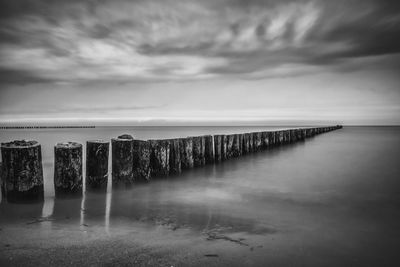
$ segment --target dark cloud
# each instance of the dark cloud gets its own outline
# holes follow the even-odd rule
[[[9,1],[1,0],[0,5],[0,57],[3,74],[0,73],[0,83],[18,82],[17,75],[25,82],[48,81],[50,74],[56,73],[55,79],[77,80],[96,79],[97,73],[103,79],[153,79],[158,75],[164,78],[199,77],[203,74],[244,74],[272,70],[288,64],[294,64],[330,66],[347,59],[380,55],[396,54],[400,52],[400,2],[393,0],[299,0],[240,0],[200,1],[148,0],[88,1],[34,0]],[[25,65],[21,58],[26,54],[30,56]]]
[[[43,78],[34,73],[28,71],[18,70],[4,69],[0,68],[0,85],[11,84],[25,85],[35,83],[51,83],[56,81],[51,79],[45,78]]]

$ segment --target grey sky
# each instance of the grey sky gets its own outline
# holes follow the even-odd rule
[[[123,123],[164,122],[177,123],[214,121],[302,123],[326,121],[350,124],[400,124],[400,95],[398,70],[400,66],[400,3],[393,0],[340,0],[334,1],[312,0],[285,0],[281,1],[237,0],[174,1],[170,0],[58,1],[2,1],[0,11],[0,123],[63,121],[89,121],[113,123],[117,119]]]

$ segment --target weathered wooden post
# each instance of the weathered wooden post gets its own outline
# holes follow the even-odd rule
[[[255,143],[255,147],[257,151],[260,151],[262,148],[262,133],[260,132],[256,132],[254,133]]]
[[[213,146],[214,148],[213,140],[213,136],[209,135],[208,135],[204,137],[205,139],[205,160],[206,164],[209,164],[214,163],[214,151]]]
[[[180,138],[179,141],[180,152],[181,164],[181,168],[184,169],[189,169],[193,168],[194,164],[193,159],[193,138],[189,137],[185,138]]]
[[[92,140],[86,142],[86,190],[95,189],[101,189],[105,191],[107,190],[108,172],[109,147],[110,143],[108,141],[98,140]]]
[[[234,157],[239,157],[241,155],[240,146],[240,139],[239,134],[235,134],[233,135],[232,136],[233,139],[232,143],[231,156]]]
[[[205,141],[204,136],[197,136],[193,137],[193,157],[194,167],[197,167],[205,165]]]
[[[181,173],[181,166],[180,147],[180,143],[179,139],[169,139],[170,150],[169,159],[169,164],[170,174],[177,174]]]
[[[149,140],[150,145],[151,149],[150,159],[151,175],[153,177],[165,177],[169,175],[169,159],[170,149],[169,142],[166,140]]]
[[[274,146],[275,144],[275,135],[273,131],[269,132],[268,131],[268,136],[269,144],[270,146]]]
[[[146,182],[150,181],[151,177],[150,160],[151,151],[149,142],[148,141],[138,140],[133,140],[133,168],[132,166],[133,173],[133,177],[134,181]]]
[[[307,130],[305,129],[301,129],[302,133],[302,139],[305,140],[307,136]]]
[[[261,133],[262,147],[263,149],[267,149],[269,145],[268,134],[266,131],[264,131]]]
[[[297,140],[297,138],[295,130],[292,129],[290,130],[291,142],[296,142]]]
[[[82,144],[74,142],[65,142],[56,144],[54,148],[54,179],[55,195],[56,197],[72,195],[82,195],[82,151]]]
[[[234,138],[234,134],[231,134],[226,136],[227,140],[226,145],[226,158],[229,159],[233,157],[233,146]]]
[[[239,156],[243,155],[243,134],[237,134],[238,142],[238,144]]]
[[[111,140],[112,152],[112,177],[113,185],[117,186],[122,183],[128,186],[133,184],[134,180],[133,173],[133,136],[125,134]]]
[[[43,175],[41,149],[41,145],[36,141],[28,141],[22,140],[5,143],[1,143],[2,165],[2,184],[4,196],[9,202],[42,201],[44,198]]]
[[[214,146],[215,162],[217,162],[217,163],[222,161],[221,150],[222,145],[221,144],[222,140],[222,136],[220,135],[214,135]]]
[[[227,139],[227,135],[222,135],[221,144],[221,155],[222,161],[226,160],[227,158],[227,144],[228,140]]]
[[[249,153],[249,146],[250,141],[249,134],[247,133],[245,133],[241,136],[243,136],[242,147],[242,154],[244,155]]]

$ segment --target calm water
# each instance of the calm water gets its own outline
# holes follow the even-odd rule
[[[238,266],[244,264],[261,266],[266,264],[291,266],[399,266],[398,251],[400,242],[400,127],[350,127],[317,136],[297,144],[280,147],[235,159],[220,164],[187,171],[179,176],[161,179],[126,190],[111,190],[106,194],[86,193],[83,198],[66,200],[54,200],[52,189],[52,160],[53,144],[62,141],[83,141],[96,138],[108,139],[121,133],[131,133],[138,138],[163,138],[211,133],[245,132],[262,129],[216,128],[211,127],[171,128],[111,128],[72,130],[58,130],[4,131],[0,133],[2,142],[17,138],[35,139],[42,143],[45,173],[46,199],[44,204],[29,205],[0,203],[0,246],[7,242],[13,245],[19,243],[10,235],[27,234],[22,229],[27,227],[36,233],[33,239],[42,241],[51,239],[75,241],[73,231],[93,231],[92,239],[112,236],[117,232],[131,240],[140,236],[139,232],[148,231],[149,243],[155,242],[162,247],[163,236],[177,243],[185,241],[184,251],[188,254],[212,248],[213,252],[220,254],[220,261],[233,258]],[[8,252],[0,249],[0,259]],[[135,234],[131,229],[142,229]],[[168,232],[157,232],[161,228]]]

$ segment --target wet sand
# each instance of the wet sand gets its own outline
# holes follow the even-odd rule
[[[1,202],[0,207],[0,266],[216,266],[399,266],[397,252],[400,245],[400,188],[398,159],[400,154],[400,130],[396,128],[391,130],[371,128],[346,128],[341,131],[331,133],[297,144],[259,153],[213,166],[191,170],[179,176],[153,181],[149,184],[140,184],[130,189],[115,189],[106,194],[87,192],[83,198],[67,199],[55,199],[51,196],[46,197],[44,204],[12,204]]]

